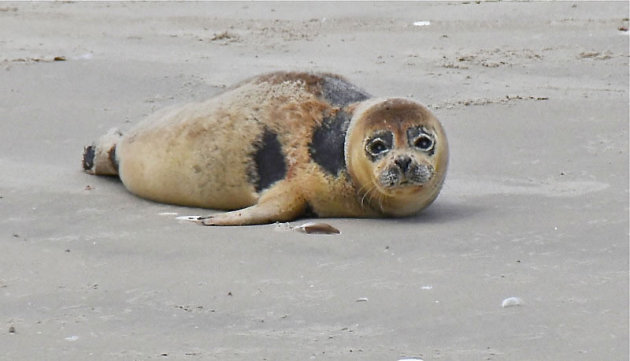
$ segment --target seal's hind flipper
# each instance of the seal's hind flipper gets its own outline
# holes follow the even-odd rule
[[[116,156],[116,146],[123,134],[117,129],[111,129],[108,133],[101,137],[96,143],[84,148],[83,158],[82,163],[84,171],[90,174],[97,175],[118,175],[118,160]]]
[[[94,166],[95,150],[95,146],[91,145],[84,148],[83,159],[82,163],[83,165],[83,169],[86,171],[92,170]]]
[[[198,220],[200,224],[211,226],[229,226],[244,225],[265,224],[275,222],[284,222],[293,220],[304,214],[306,207],[306,202],[300,195],[299,191],[295,190],[286,180],[277,182],[273,187],[266,191],[255,205],[242,209],[206,217],[202,217]]]

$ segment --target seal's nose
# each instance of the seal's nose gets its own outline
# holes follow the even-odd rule
[[[411,162],[411,158],[407,156],[402,156],[397,158],[396,158],[394,162],[401,170],[404,174],[406,172]]]

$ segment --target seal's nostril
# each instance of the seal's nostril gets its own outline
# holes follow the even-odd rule
[[[411,162],[411,158],[407,156],[401,156],[403,157],[399,157],[394,161],[397,166],[403,171],[403,174],[408,169],[409,165]]]

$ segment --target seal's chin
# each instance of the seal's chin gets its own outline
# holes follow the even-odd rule
[[[414,194],[420,192],[424,187],[426,183],[421,183],[421,184],[408,181],[403,181],[395,185],[385,184],[379,184],[379,188],[380,192],[386,195],[391,196],[398,196],[406,194]]]

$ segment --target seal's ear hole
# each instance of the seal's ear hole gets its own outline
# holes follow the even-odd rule
[[[429,150],[433,147],[434,143],[432,138],[425,134],[421,134],[414,142],[414,146],[422,150]]]
[[[372,140],[367,144],[366,149],[370,154],[374,156],[386,153],[388,150],[389,152],[389,147],[385,141],[380,138],[376,138]]]

